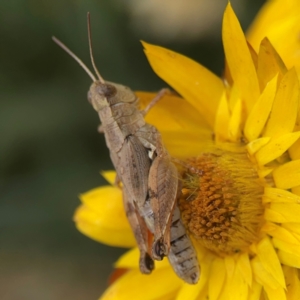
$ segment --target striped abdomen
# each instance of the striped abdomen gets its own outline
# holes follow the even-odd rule
[[[176,204],[173,215],[170,233],[170,238],[171,242],[170,247],[170,251],[168,257],[170,263],[173,269],[178,276],[186,282],[190,284],[195,284],[198,282],[200,274],[200,269],[196,254],[196,252],[181,220],[179,209]]]

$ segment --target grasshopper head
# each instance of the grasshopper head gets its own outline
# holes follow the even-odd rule
[[[113,98],[117,93],[117,88],[116,90],[115,86],[105,82],[95,81],[91,86],[88,93],[88,100],[92,105],[95,110],[98,111],[102,110],[105,107],[109,106],[109,99]]]
[[[91,86],[88,95],[88,100],[96,111],[99,111],[105,107],[113,105],[119,103],[132,103],[136,101],[136,96],[128,87],[110,82],[105,82],[95,81]]]

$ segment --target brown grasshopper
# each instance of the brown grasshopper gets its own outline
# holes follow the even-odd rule
[[[88,93],[88,100],[99,115],[101,122],[101,130],[104,134],[107,146],[110,151],[110,156],[117,173],[118,180],[123,183],[123,197],[124,205],[128,219],[134,233],[140,252],[140,269],[142,273],[150,273],[154,267],[153,259],[160,260],[165,256],[169,255],[169,260],[177,265],[172,267],[180,274],[179,269],[188,269],[180,266],[176,259],[180,257],[173,251],[176,247],[170,244],[175,241],[174,245],[179,243],[174,228],[174,222],[180,220],[180,215],[174,219],[173,211],[178,209],[176,204],[180,191],[179,177],[177,170],[163,144],[159,131],[153,126],[145,122],[144,116],[163,95],[165,91],[160,92],[142,112],[138,108],[138,100],[134,93],[126,86],[104,81],[95,65],[92,50],[90,20],[88,13],[88,27],[90,54],[93,67],[98,79],[92,73],[80,59],[63,44],[53,36],[54,41],[77,61],[86,71],[91,78],[93,82]],[[148,238],[149,230],[153,233],[154,239],[151,252],[148,248]],[[194,280],[199,276],[193,275]]]

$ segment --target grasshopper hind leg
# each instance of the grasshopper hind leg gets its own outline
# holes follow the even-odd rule
[[[151,256],[148,252],[148,236],[149,232],[144,220],[137,211],[134,203],[128,195],[128,194],[124,186],[123,191],[123,201],[126,214],[129,222],[134,234],[140,253],[139,266],[141,273],[146,274],[150,274],[154,268],[154,262]]]

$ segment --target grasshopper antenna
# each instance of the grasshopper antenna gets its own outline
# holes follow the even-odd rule
[[[88,11],[87,15],[88,33],[89,46],[91,62],[94,70],[98,78],[101,83],[105,83],[104,79],[103,78],[100,74],[95,64],[94,59],[92,48],[92,44],[91,29],[90,13]]]
[[[74,60],[78,62],[78,63],[86,72],[92,80],[94,82],[96,82],[97,81],[94,75],[93,74],[83,62],[64,44],[58,39],[54,36],[52,36],[52,40],[60,47],[71,56]]]

